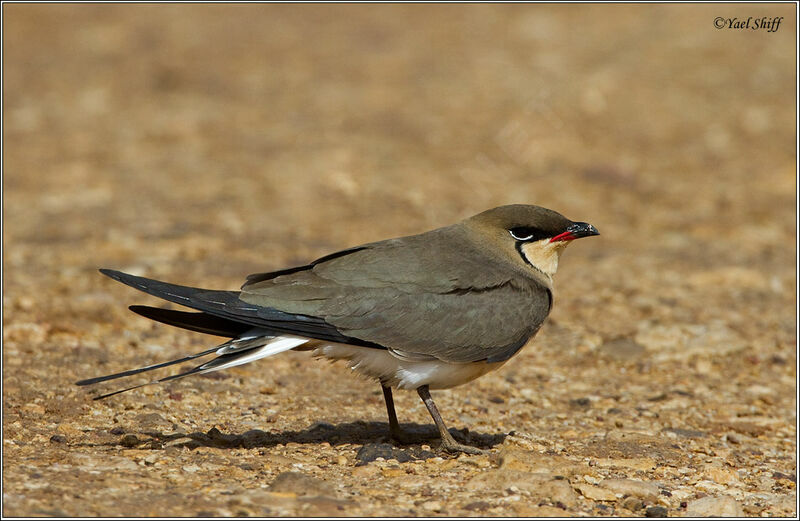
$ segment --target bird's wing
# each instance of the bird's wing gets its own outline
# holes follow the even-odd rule
[[[549,296],[544,289],[539,292],[517,287],[510,283],[495,287],[442,293],[429,292],[405,293],[384,290],[370,291],[365,299],[370,309],[362,309],[360,313],[334,314],[326,315],[326,319],[347,335],[383,345],[407,354],[429,356],[448,362],[505,361],[516,353],[538,330],[549,312]]]
[[[110,270],[100,270],[107,276],[155,296],[204,312],[200,315],[135,309],[146,316],[198,331],[235,336],[238,323],[261,327],[273,332],[365,347],[389,349],[405,357],[422,359],[431,357],[450,362],[503,361],[515,354],[539,328],[549,312],[551,301],[550,290],[533,279],[524,277],[478,250],[459,227],[446,227],[419,235],[373,243],[333,254],[305,266],[249,277],[241,292],[209,290],[176,285]],[[207,322],[205,314],[224,319]]]
[[[159,312],[144,306],[134,306],[132,310],[149,318],[195,331],[233,337],[239,334],[238,327],[235,323],[261,327],[275,333],[298,335],[319,340],[372,347],[383,347],[344,335],[334,326],[326,322],[323,318],[296,313],[286,312],[276,308],[247,303],[239,298],[240,292],[211,290],[178,285],[107,269],[100,269],[102,274],[144,292],[174,303],[204,312],[197,315],[190,313],[165,311]]]
[[[402,352],[404,356],[432,357],[449,362],[504,361],[516,353],[539,328],[549,312],[551,300],[549,289],[537,282],[523,277],[476,251],[458,228],[448,227],[419,235],[375,243],[332,255],[301,268],[254,276],[243,287],[239,298],[249,304],[318,318],[335,328],[342,335]]]

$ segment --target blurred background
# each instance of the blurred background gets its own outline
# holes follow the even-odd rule
[[[70,384],[79,378],[145,364],[205,345],[208,339],[138,320],[124,307],[153,300],[103,278],[95,269],[109,267],[189,285],[236,289],[248,273],[284,268],[349,246],[444,226],[503,203],[534,203],[596,225],[603,236],[577,244],[564,256],[556,282],[556,307],[538,339],[518,356],[518,364],[442,396],[444,412],[499,394],[506,405],[491,401],[489,415],[461,411],[448,421],[489,433],[501,428],[554,433],[564,426],[547,413],[565,400],[620,387],[619,364],[638,367],[633,397],[684,384],[702,396],[703,412],[690,400],[680,421],[701,429],[737,403],[780,426],[766,442],[780,447],[793,432],[796,325],[796,5],[3,5],[3,222],[4,430],[11,440],[48,440],[54,424],[74,425],[69,441],[82,440],[123,412],[151,407],[196,420],[205,431],[216,421],[153,390],[98,406]],[[232,371],[239,378],[225,398],[233,409],[253,385],[284,387],[268,397],[283,405],[276,429],[366,419],[385,420],[375,384],[341,376],[343,369],[293,355]],[[5,515],[24,515],[52,507],[60,493],[31,495],[12,490]],[[777,31],[716,29],[715,18],[783,17]],[[428,422],[415,395],[397,398],[402,421]],[[3,472],[22,460],[25,449],[7,446]],[[510,407],[522,387],[539,389],[523,406]],[[307,381],[335,377],[323,397]],[[64,515],[86,515],[88,506],[60,506]],[[176,388],[207,392],[203,379]],[[353,513],[386,515],[381,506]],[[108,508],[124,507],[109,495]],[[561,373],[560,386],[546,384]]]

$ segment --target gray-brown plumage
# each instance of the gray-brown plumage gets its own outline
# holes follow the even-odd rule
[[[216,348],[172,362],[78,382],[81,386],[140,372],[216,352],[218,358],[169,379],[230,367],[291,349],[310,350],[317,356],[346,361],[354,370],[379,380],[384,390],[392,435],[402,437],[392,403],[391,387],[417,389],[440,430],[445,450],[475,452],[475,448],[458,444],[447,431],[427,389],[446,388],[465,383],[501,365],[521,349],[543,324],[552,306],[552,281],[562,249],[573,239],[598,234],[592,225],[572,222],[556,212],[535,206],[511,205],[489,210],[455,225],[412,236],[376,242],[334,253],[305,266],[249,276],[239,292],[207,290],[179,286],[109,270],[100,270],[108,276],[146,292],[200,311],[193,313],[140,306],[130,308],[146,317],[195,331],[231,337],[230,341]]]

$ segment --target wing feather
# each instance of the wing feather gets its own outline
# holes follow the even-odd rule
[[[280,271],[251,275],[240,292],[207,290],[175,285],[109,270],[101,270],[104,274],[140,290],[223,319],[222,325],[230,321],[263,327],[278,333],[299,335],[324,341],[395,350],[407,357],[433,357],[448,362],[501,361],[510,358],[536,333],[549,313],[551,302],[550,290],[541,282],[487,256],[467,237],[463,228],[452,225],[423,234],[369,244],[331,254],[307,265]],[[159,314],[161,318],[173,319],[178,315]]]
[[[494,264],[478,251],[472,251],[460,228],[449,227],[419,235],[375,243],[315,264],[306,270],[283,274],[244,287],[239,298],[251,304],[321,318],[344,335],[388,347],[411,357],[433,357],[450,362],[501,361],[510,358],[537,332],[550,310],[550,290],[540,282],[521,276],[518,271]]]

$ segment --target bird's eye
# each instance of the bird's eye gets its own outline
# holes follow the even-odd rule
[[[545,233],[538,229],[533,227],[515,227],[508,230],[511,235],[515,240],[522,241],[532,241],[547,238]]]

